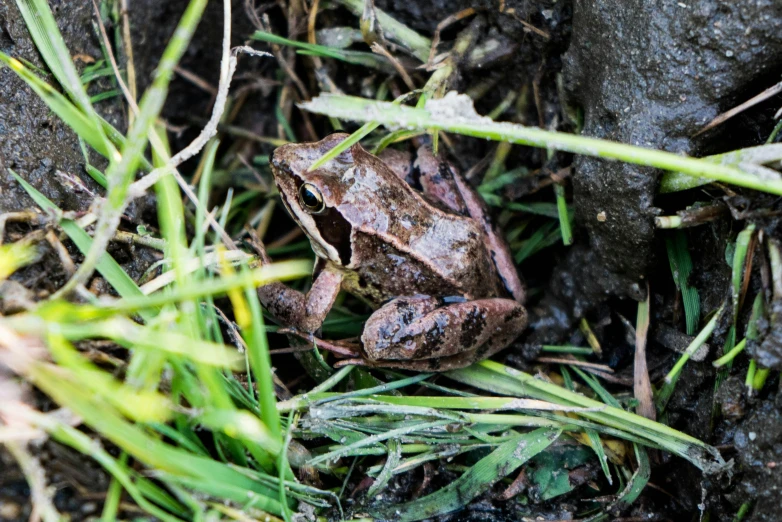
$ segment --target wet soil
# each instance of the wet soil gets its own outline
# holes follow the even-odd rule
[[[734,124],[730,134],[723,131],[692,137],[701,127],[722,112],[776,82],[782,69],[782,5],[772,0],[741,3],[713,1],[691,4],[671,2],[656,4],[635,0],[628,2],[609,2],[578,0],[574,2],[572,41],[563,58],[563,74],[569,96],[584,109],[584,135],[693,155],[736,149],[736,135],[741,133]],[[652,267],[658,264],[654,217],[662,213],[665,198],[655,198],[660,172],[650,168],[580,156],[574,159],[573,191],[577,222],[587,233],[581,245],[571,250],[568,260],[559,267],[553,281],[554,292],[571,310],[570,317],[578,317],[583,309],[603,300],[606,294],[641,300],[645,295],[646,279]],[[767,126],[762,133],[757,127],[752,130],[766,136],[774,123],[762,114],[752,123]],[[749,138],[742,145],[758,144]]]
[[[75,134],[51,112],[43,101],[27,87],[23,81],[7,67],[0,68],[0,213],[23,210],[34,206],[26,193],[7,171],[11,168],[64,210],[85,210],[94,196],[87,191],[96,192],[99,187],[84,171],[84,159]],[[76,6],[61,6],[54,11],[59,26],[71,52],[77,58],[76,63],[82,66],[100,56],[100,50],[89,28],[93,14],[90,3],[84,2]],[[9,55],[27,60],[45,71],[45,64],[36,50],[15,2],[0,2],[0,50]],[[122,127],[120,107],[106,102],[100,107],[109,121]],[[58,172],[76,176],[88,190],[74,190],[68,186]],[[90,153],[90,161],[100,168],[104,165],[96,153]]]
[[[563,115],[562,101],[583,110],[583,134],[697,156],[761,143],[772,129],[774,104],[765,104],[715,130],[693,139],[693,134],[711,118],[778,81],[782,67],[782,4],[774,0],[673,2],[574,0],[506,1],[501,13],[494,2],[376,0],[376,5],[417,30],[430,35],[445,16],[468,7],[477,7],[481,40],[497,42],[504,51],[478,67],[465,66],[452,88],[463,91],[484,80],[493,86],[476,104],[481,114],[490,111],[512,89],[538,93],[514,115],[521,123],[572,132],[573,124]],[[584,342],[573,331],[574,320],[586,316],[595,322],[598,335],[612,342],[603,359],[620,373],[632,363],[632,345],[619,316],[634,322],[635,301],[644,297],[649,282],[655,322],[681,330],[683,323],[659,231],[654,230],[653,217],[669,209],[678,210],[698,197],[723,198],[717,190],[664,197],[655,196],[660,172],[614,162],[559,154],[549,161],[541,151],[517,146],[509,157],[509,167],[522,165],[548,172],[573,164],[572,193],[575,211],[576,245],[547,254],[549,262],[525,262],[524,277],[546,291],[532,302],[535,321],[526,340],[535,343]],[[658,520],[682,520],[698,516],[705,487],[712,520],[729,520],[747,498],[753,498],[749,520],[776,520],[782,463],[782,394],[748,398],[740,380],[730,378],[715,392],[714,351],[703,361],[689,363],[669,407],[669,424],[726,449],[735,461],[733,477],[705,477],[679,460],[658,455],[651,481],[665,492],[649,488],[622,516]],[[11,71],[0,68],[0,213],[35,207],[6,170],[12,168],[64,210],[86,211],[100,189],[84,171],[85,161],[77,139]],[[731,272],[723,251],[738,227],[729,217],[687,232],[696,269],[691,283],[700,290],[703,315],[716,309],[724,297]],[[187,1],[133,1],[131,15],[139,92],[147,84],[157,60]],[[233,124],[264,136],[277,135],[275,62],[241,58],[237,89],[245,88],[242,108]],[[208,117],[213,95],[179,76],[174,80],[163,117],[180,132],[172,133],[175,150],[190,141]],[[90,466],[86,479],[77,475],[82,458],[62,448],[47,446],[47,464],[64,472],[57,480],[78,486],[64,488],[57,507],[81,520],[93,493],[106,490],[103,472]],[[212,1],[181,66],[214,86],[217,81],[222,26],[219,2]],[[55,16],[79,68],[100,55],[98,39],[91,28],[92,8],[89,2],[54,2]],[[486,495],[452,520],[509,520],[520,514],[562,519],[577,511],[578,493],[523,508]],[[13,2],[0,0],[0,50],[44,68]],[[782,363],[782,304],[776,302],[761,340],[747,349],[762,365],[778,369]],[[15,280],[41,298],[64,282],[64,274],[50,271],[58,262],[53,252],[43,252],[43,262],[16,273]],[[14,499],[19,518],[27,517],[29,506],[18,500],[29,493],[5,454],[0,456],[0,500]],[[112,253],[136,280],[156,259],[148,249],[114,246]],[[494,152],[491,144],[454,137],[456,161],[466,168]],[[367,70],[330,64],[332,75],[346,92],[359,95]],[[243,44],[255,28],[242,0],[234,1],[233,45]],[[660,377],[670,366],[676,342],[650,342],[650,366]],[[128,209],[124,226],[154,223],[154,198],[147,198]],[[101,114],[121,130],[126,123],[122,107],[115,98],[98,104]],[[388,494],[405,498],[419,483],[405,475]],[[745,207],[777,210],[779,203],[748,194]],[[346,24],[355,20],[337,9],[324,13],[325,20]],[[769,237],[780,237],[777,221],[757,219]],[[274,27],[285,28],[285,17],[277,7],[267,9]],[[17,239],[34,228],[30,225],[12,225],[7,233]],[[295,108],[291,120],[298,136],[308,136]],[[468,22],[458,23],[442,33],[449,42]],[[750,297],[762,290],[761,273],[753,274]],[[285,36],[301,37],[301,26],[279,30]],[[726,331],[722,327],[710,344],[721,347]],[[104,161],[91,152],[89,162],[103,169]],[[315,78],[304,77],[308,88],[317,93]],[[254,154],[268,154],[268,147],[248,147]],[[453,479],[445,473],[431,488]],[[72,177],[78,178],[84,188],[74,188]],[[598,481],[599,473],[593,468],[588,477]],[[561,73],[565,90],[556,88]],[[68,244],[71,254],[78,263],[78,253]],[[529,27],[546,32],[544,39]]]

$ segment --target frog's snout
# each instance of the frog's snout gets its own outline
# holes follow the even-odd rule
[[[271,166],[278,169],[283,168],[287,165],[287,163],[284,158],[285,158],[286,154],[284,149],[288,146],[284,145],[277,148],[272,152],[270,156],[270,160]]]

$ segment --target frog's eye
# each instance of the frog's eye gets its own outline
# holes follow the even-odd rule
[[[299,199],[301,206],[309,212],[314,213],[319,213],[323,211],[325,207],[322,195],[318,188],[311,184],[305,183],[299,188]]]

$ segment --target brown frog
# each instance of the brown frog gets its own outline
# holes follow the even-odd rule
[[[527,314],[523,305],[525,293],[506,244],[493,227],[481,198],[460,176],[453,166],[433,155],[430,147],[420,147],[414,166],[399,151],[387,151],[388,164],[356,144],[325,165],[313,171],[308,170],[315,160],[346,138],[347,134],[334,134],[318,142],[285,145],[275,150],[270,164],[284,205],[309,239],[317,258],[312,287],[306,295],[280,284],[267,285],[258,290],[262,303],[280,322],[319,345],[350,358],[339,363],[429,371],[443,371],[463,367],[493,355],[513,341],[527,325]],[[358,344],[323,341],[314,337],[341,289],[358,296],[376,309],[367,321]],[[423,190],[414,190],[411,181]]]

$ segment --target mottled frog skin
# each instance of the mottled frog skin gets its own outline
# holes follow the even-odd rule
[[[356,144],[317,170],[308,171],[313,162],[348,136],[336,133],[319,142],[284,145],[273,152],[272,171],[285,207],[307,236],[318,259],[312,287],[306,296],[278,283],[259,288],[260,300],[280,321],[304,336],[316,333],[341,289],[358,296],[376,309],[367,321],[358,346],[312,339],[325,348],[343,347],[342,352],[356,355],[339,363],[433,371],[442,371],[463,367],[496,353],[515,339],[526,328],[527,316],[524,304],[524,290],[505,242],[494,229],[480,196],[464,181],[453,166],[432,154],[430,147],[421,147],[414,162],[404,153],[390,150],[379,159]]]

